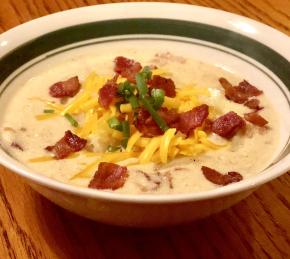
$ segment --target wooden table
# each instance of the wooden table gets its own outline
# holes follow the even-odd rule
[[[45,259],[58,258],[64,259],[71,258],[160,258],[164,259],[179,258],[276,258],[290,258],[290,180],[289,173],[265,185],[248,198],[235,206],[215,216],[186,225],[161,229],[140,230],[108,226],[87,220],[72,214],[56,206],[35,192],[18,177],[0,166],[0,259],[16,258],[23,259],[28,258]],[[206,6],[240,14],[265,23],[285,33],[290,35],[290,0],[285,0],[182,0],[177,2]],[[116,2],[109,0],[0,0],[0,33],[5,31],[19,24],[44,15],[72,8],[101,3]]]

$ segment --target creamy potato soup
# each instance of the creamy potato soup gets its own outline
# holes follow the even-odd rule
[[[213,65],[167,52],[157,52],[149,50],[143,52],[125,49],[117,55],[100,54],[96,56],[85,54],[59,62],[25,81],[17,89],[1,109],[0,126],[0,138],[1,144],[7,152],[30,168],[39,173],[68,184],[128,194],[168,194],[194,192],[210,190],[254,176],[267,167],[272,162],[279,135],[279,123],[272,107],[259,87],[251,85],[251,78],[242,78]]]

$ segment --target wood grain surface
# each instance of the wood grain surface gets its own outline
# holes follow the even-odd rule
[[[42,259],[59,258],[63,259],[74,258],[78,259],[87,258],[160,258],[164,259],[183,258],[290,258],[290,180],[289,173],[265,185],[248,198],[231,208],[212,217],[185,225],[160,229],[141,230],[116,227],[101,224],[87,220],[72,214],[56,206],[35,192],[18,177],[4,168],[0,166],[0,259],[18,258],[23,259],[29,258]],[[243,15],[267,24],[285,33],[290,35],[290,0],[187,0],[178,2],[211,7]],[[0,0],[0,33],[32,19],[52,13],[77,7],[120,1],[108,0]]]

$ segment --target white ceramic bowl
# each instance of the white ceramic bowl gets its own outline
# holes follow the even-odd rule
[[[290,42],[289,37],[267,26],[244,17],[212,9],[187,5],[158,3],[124,3],[93,6],[70,10],[43,17],[24,24],[0,35],[0,93],[6,91],[12,81],[20,74],[30,69],[50,57],[71,49],[80,48],[85,44],[104,44],[110,41],[128,41],[139,38],[143,39],[168,41],[168,47],[173,42],[186,52],[189,47],[193,49],[195,57],[221,66],[234,72],[253,78],[253,82],[264,86],[263,90],[270,99],[277,110],[281,125],[281,135],[279,152],[271,166],[256,176],[228,186],[205,192],[171,195],[141,195],[135,196],[118,194],[83,188],[79,188],[53,180],[32,171],[8,155],[4,150],[0,148],[0,162],[12,171],[23,177],[34,189],[58,205],[78,214],[98,221],[127,226],[158,226],[185,222],[210,215],[229,207],[247,196],[259,186],[281,175],[290,169],[290,157],[288,148],[290,129],[289,86],[290,88]],[[0,98],[0,107],[4,104]]]

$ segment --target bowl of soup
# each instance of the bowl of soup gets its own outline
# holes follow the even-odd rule
[[[50,15],[24,24],[0,35],[1,52],[0,125],[0,162],[12,171],[22,176],[31,187],[56,204],[82,216],[99,221],[118,225],[146,227],[181,223],[208,216],[231,206],[247,196],[262,184],[275,178],[289,170],[290,160],[288,147],[290,137],[289,74],[289,54],[284,44],[273,45],[268,35],[273,34],[283,42],[289,42],[289,38],[278,31],[243,17],[212,9],[175,4],[145,3],[132,4],[126,3],[81,8]],[[165,13],[151,12],[162,7]]]

